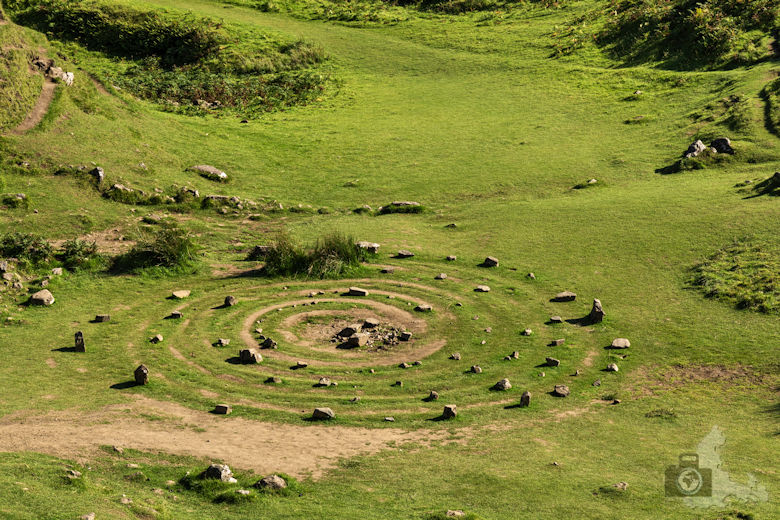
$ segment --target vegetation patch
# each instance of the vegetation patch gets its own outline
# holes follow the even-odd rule
[[[765,115],[766,125],[770,131],[780,136],[780,76],[773,81],[767,84],[762,91],[762,96],[766,104],[765,111]]]
[[[37,55],[37,48],[41,43],[32,40],[22,29],[11,24],[1,24],[0,29],[0,92],[0,97],[3,101],[3,108],[0,112],[0,132],[12,129],[23,120],[35,103],[40,93],[43,81],[43,75],[30,74],[30,63]],[[3,19],[1,12],[0,19]]]
[[[717,251],[693,269],[694,275],[690,283],[709,297],[714,298],[734,304],[737,308],[775,314],[780,313],[780,248],[777,243],[745,238],[735,241]]]
[[[45,33],[50,37],[65,42],[64,49],[108,82],[131,92],[140,98],[160,103],[169,110],[194,114],[227,109],[232,109],[249,116],[308,102],[321,95],[328,77],[311,68],[324,60],[323,49],[304,42],[269,36],[263,38],[239,26],[226,26],[216,20],[160,10],[145,10],[120,3],[110,3],[94,0],[16,0],[8,3],[8,8],[13,10],[15,21]]]
[[[307,248],[300,245],[285,234],[279,235],[272,245],[265,252],[265,265],[262,272],[269,276],[301,276],[313,278],[330,278],[347,275],[361,266],[362,262],[366,261],[370,255],[365,249],[358,247],[355,240],[351,237],[338,233],[332,233],[317,241],[313,247]]]
[[[136,245],[128,252],[115,258],[111,269],[116,272],[138,272],[142,270],[151,268],[166,271],[175,271],[194,265],[197,248],[191,236],[187,231],[173,225],[167,225],[151,230],[140,228]]]
[[[771,35],[778,36],[780,4],[777,0],[717,0],[706,2],[695,0],[618,0],[610,3],[606,10],[613,15],[608,17],[604,29],[597,37],[598,44],[609,49],[610,53],[624,61],[663,61],[675,68],[693,68],[701,66],[718,66],[751,63],[769,56],[768,40]]]

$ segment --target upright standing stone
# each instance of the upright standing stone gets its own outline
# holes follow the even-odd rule
[[[529,391],[525,391],[521,396],[520,407],[528,407],[530,404],[531,395]]]
[[[235,305],[237,301],[236,297],[231,295],[227,295],[224,301],[224,306],[227,307]]]
[[[605,314],[603,310],[602,305],[599,299],[594,299],[592,309],[588,317],[590,323],[598,323],[602,322],[603,318],[604,318]]]
[[[142,364],[135,370],[134,374],[134,378],[137,385],[146,385],[148,382],[148,374],[149,372],[147,367]]]
[[[75,333],[74,350],[74,351],[79,352],[85,352],[85,345],[83,335],[84,334],[80,331],[79,331]]]

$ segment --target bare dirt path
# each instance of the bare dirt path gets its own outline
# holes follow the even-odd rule
[[[281,471],[300,477],[319,477],[341,458],[375,453],[388,447],[391,442],[427,442],[445,439],[449,432],[416,431],[410,432],[399,429],[370,429],[320,425],[303,426],[253,421],[237,417],[226,417],[189,409],[177,404],[136,397],[132,403],[110,406],[95,412],[62,411],[39,415],[20,413],[0,418],[0,452],[33,451],[85,461],[97,453],[100,445],[112,445],[152,452],[190,455],[227,463],[238,468],[253,470],[261,474]],[[151,421],[138,418],[140,414],[150,414],[163,419]]]
[[[27,116],[24,121],[10,132],[15,135],[22,135],[36,126],[40,123],[47,112],[53,99],[56,87],[56,83],[51,78],[45,78],[41,93],[32,110]]]

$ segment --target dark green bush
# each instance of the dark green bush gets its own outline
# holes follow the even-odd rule
[[[317,241],[313,248],[307,249],[298,244],[285,234],[280,234],[265,254],[265,265],[262,272],[269,276],[303,276],[315,278],[321,278],[341,276],[360,265],[370,255],[363,249],[358,247],[354,239],[339,233],[333,233]]]
[[[188,232],[175,226],[167,226],[153,230],[140,229],[138,239],[135,246],[128,252],[115,258],[111,269],[116,272],[132,272],[150,268],[174,269],[187,267],[193,264],[195,260],[196,246]]]
[[[21,262],[35,265],[47,262],[52,259],[53,249],[51,245],[40,235],[16,232],[0,235],[0,257],[15,257]]]
[[[103,262],[102,256],[98,254],[97,245],[95,242],[88,242],[77,239],[73,239],[65,242],[56,256],[62,262],[63,266],[70,270],[90,270],[102,266]]]
[[[188,16],[176,17],[152,10],[140,10],[127,6],[89,0],[11,0],[6,2],[8,8],[16,11],[14,17],[16,22],[66,41],[75,41],[87,48],[126,58],[135,59],[153,56],[158,57],[165,67],[194,63],[218,51],[220,45],[225,43],[225,38],[218,30],[215,23],[207,19]]]
[[[728,64],[750,63],[769,56],[766,40],[771,34],[777,37],[780,32],[780,0],[613,0],[606,9],[606,25],[597,38],[598,43],[609,48],[616,58],[630,62],[650,60],[663,61],[676,68],[688,68],[700,66],[720,66]]]
[[[379,209],[378,213],[379,215],[394,214],[398,213],[403,214],[417,214],[422,213],[427,209],[421,205],[400,205],[393,203],[384,206]]]

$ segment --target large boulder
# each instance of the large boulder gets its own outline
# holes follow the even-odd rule
[[[173,291],[171,295],[173,299],[182,299],[186,298],[190,296],[191,292],[190,290],[176,290],[178,291]]]
[[[317,420],[330,420],[334,418],[335,414],[331,408],[325,407],[321,407],[319,408],[315,408],[312,415],[312,419]]]
[[[564,385],[555,385],[554,388],[553,392],[552,392],[554,396],[559,397],[567,397],[570,393],[568,386]]]
[[[254,364],[261,363],[263,359],[261,354],[257,350],[249,348],[251,349],[244,349],[240,350],[239,354],[239,358],[242,364]]]
[[[731,145],[730,138],[717,138],[712,141],[710,146],[714,149],[719,153],[724,153],[733,155],[735,152]]]
[[[229,483],[236,483],[237,481],[233,476],[229,466],[224,464],[211,464],[204,472],[202,475],[204,479],[214,479]]]
[[[698,156],[700,153],[704,152],[707,148],[705,144],[700,140],[696,140],[691,144],[683,154],[684,158],[690,158]]]
[[[624,349],[629,348],[631,344],[629,340],[625,338],[615,338],[612,342],[610,348],[615,349]]]
[[[82,331],[77,331],[74,336],[74,351],[79,352],[85,352],[85,345]]]
[[[257,482],[252,486],[261,489],[267,489],[276,490],[283,489],[287,487],[287,482],[283,478],[278,475],[270,475]]]
[[[30,304],[35,305],[48,306],[53,304],[55,300],[51,292],[46,289],[44,289],[33,294],[30,298]]]
[[[564,291],[557,294],[552,300],[556,302],[563,302],[574,301],[576,298],[576,293],[569,291]]]
[[[511,389],[512,387],[511,383],[510,383],[509,379],[505,378],[496,383],[492,388],[495,390],[500,391],[505,391]]]
[[[374,254],[378,253],[378,249],[380,248],[380,244],[366,241],[361,241],[356,243],[357,247],[366,251],[369,253]]]
[[[361,332],[353,334],[349,337],[347,341],[348,345],[355,347],[360,347],[366,345],[370,336],[366,333]]]
[[[531,393],[527,391],[525,391],[521,396],[520,407],[527,407],[530,405]]]
[[[228,176],[225,172],[220,170],[213,166],[207,165],[196,165],[189,168],[189,170],[197,173],[203,177],[215,181],[222,182],[227,181]]]
[[[499,260],[495,257],[489,256],[487,257],[486,257],[482,264],[482,266],[487,267],[495,267],[499,266]]]
[[[444,419],[451,419],[457,416],[457,406],[455,405],[445,405],[443,410],[442,417]]]
[[[369,295],[369,294],[368,290],[362,288],[354,287],[350,287],[347,292],[347,296],[357,296],[364,297]]]
[[[224,307],[228,307],[236,305],[237,301],[236,297],[232,295],[229,295],[225,297],[224,303]]]

